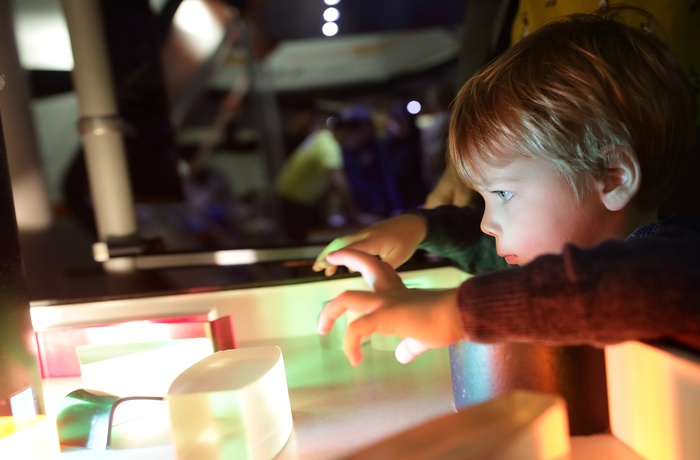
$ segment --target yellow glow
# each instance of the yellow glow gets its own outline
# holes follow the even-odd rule
[[[646,459],[671,459],[700,458],[700,441],[696,429],[697,411],[700,406],[700,364],[653,346],[635,342],[606,347],[606,360],[612,434]]]
[[[569,436],[568,423],[568,418],[565,406],[562,402],[561,406],[556,406],[551,408],[545,412],[536,420],[528,428],[530,438],[525,437],[520,443],[524,446],[530,446],[533,453],[532,458],[543,459],[561,459],[568,458],[571,449]],[[513,459],[521,458],[522,451],[516,448]]]
[[[60,459],[60,450],[57,432],[54,419],[39,415],[34,421],[18,421],[10,417],[0,417],[0,459],[39,459],[56,460]]]

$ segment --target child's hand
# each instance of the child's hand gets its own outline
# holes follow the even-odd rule
[[[462,207],[472,205],[476,197],[476,192],[465,185],[456,175],[452,167],[448,167],[442,174],[434,187],[427,196],[423,208],[430,209],[445,205],[452,205]]]
[[[327,255],[342,248],[352,249],[378,256],[392,267],[396,268],[407,261],[415,252],[418,246],[426,236],[427,230],[427,224],[422,216],[415,214],[402,214],[374,224],[356,233],[335,239],[319,254],[312,268],[315,271],[324,271],[327,276],[335,275],[337,268],[337,264],[327,259]]]
[[[349,324],[344,337],[343,349],[350,363],[354,366],[359,365],[363,357],[360,348],[363,338],[375,333],[398,336],[404,338],[396,350],[396,359],[403,363],[409,362],[428,349],[450,345],[465,337],[460,326],[456,304],[456,289],[438,290],[407,289],[398,274],[388,264],[362,252],[345,249],[327,255],[329,262],[335,265],[345,265],[352,271],[359,271],[374,292],[364,291],[347,291],[329,302],[320,315],[318,326],[319,334],[326,334],[331,330],[336,319],[349,310],[365,314]]]

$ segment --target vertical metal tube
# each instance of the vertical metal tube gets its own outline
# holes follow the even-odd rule
[[[18,226],[21,230],[40,231],[49,228],[53,221],[47,187],[43,174],[30,106],[29,92],[24,73],[21,68],[15,41],[11,1],[0,0],[0,72],[6,76],[7,87],[0,98],[0,107],[5,114],[4,124],[6,131],[5,142],[8,150],[7,155],[12,177],[13,194],[16,201],[15,209]]]
[[[603,349],[586,346],[553,346],[536,343],[510,343],[482,344],[463,341],[450,347],[450,359],[454,402],[458,409],[480,403],[517,389],[523,389],[559,395],[567,401],[570,435],[589,435],[607,432],[609,427],[605,358]]]
[[[25,269],[25,277],[30,295],[45,298],[54,297],[57,291],[62,291],[59,259],[53,247],[54,239],[53,217],[48,189],[44,174],[31,106],[31,97],[26,72],[21,66],[15,38],[14,17],[11,0],[0,0],[0,72],[6,76],[6,88],[0,94],[0,110],[5,115],[4,119],[6,154],[11,178],[15,212]]]
[[[137,236],[138,229],[126,157],[126,151],[115,96],[99,0],[62,0],[70,37],[74,60],[73,81],[78,98],[81,117],[79,128],[83,140],[90,186],[98,234],[101,241],[107,241],[111,238],[125,238]],[[111,260],[112,263],[126,261]]]
[[[38,413],[44,413],[43,397],[36,341],[31,321],[29,301],[24,276],[11,186],[2,127],[2,121],[0,117],[0,350],[0,416],[12,415],[17,418],[30,418]],[[4,79],[0,75],[0,91],[4,83]]]

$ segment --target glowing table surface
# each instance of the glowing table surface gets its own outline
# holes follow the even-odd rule
[[[396,361],[392,352],[373,349],[370,344],[363,345],[364,362],[355,369],[350,366],[339,348],[323,348],[318,337],[312,335],[270,341],[243,343],[242,347],[276,344],[282,348],[294,424],[293,433],[277,459],[327,459],[342,456],[427,420],[454,411],[447,349],[429,351],[411,364],[403,365]],[[91,450],[79,449],[64,451],[63,459],[106,459],[110,458],[149,459],[176,459],[171,445],[132,449]],[[80,378],[56,378],[43,381],[48,415],[57,412],[57,406],[63,396],[81,385]]]
[[[340,348],[324,348],[315,332],[317,316],[324,303],[345,290],[367,288],[361,278],[356,277],[297,284],[138,298],[110,299],[66,305],[32,305],[32,314],[35,330],[46,330],[69,326],[115,323],[164,316],[185,316],[215,311],[219,317],[229,315],[234,317],[239,348],[277,344],[282,350],[293,418],[293,434],[277,458],[283,460],[323,460],[341,457],[426,421],[454,411],[448,349],[430,350],[411,364],[404,365],[397,363],[392,352],[374,349],[370,344],[363,345],[364,361],[357,369],[349,365]],[[578,460],[604,458],[628,460],[641,458],[611,434],[571,438],[571,459]],[[75,449],[62,452],[62,460],[88,459],[173,460],[175,456],[173,446],[167,444],[152,447],[102,450]],[[408,287],[431,288],[455,287],[464,279],[464,273],[450,266],[402,273],[402,277]],[[44,394],[48,416],[56,416],[62,397],[83,386],[80,377],[44,379]]]
[[[348,364],[341,350],[321,347],[317,335],[275,340],[283,352],[294,426],[291,437],[276,460],[326,460],[342,457],[394,434],[434,418],[454,411],[447,349],[430,350],[411,364],[404,365],[397,363],[392,352],[377,350],[367,344],[363,347],[364,361],[359,367],[353,368]],[[606,458],[620,460],[637,460],[642,459],[611,434],[571,437],[571,460],[583,460]],[[62,452],[62,460],[100,460],[104,459],[157,460],[172,460],[176,459],[173,447],[169,444],[145,448],[100,450],[73,449]],[[61,398],[70,391],[80,387],[80,378],[60,378],[44,380],[45,397],[49,414],[56,411]],[[271,345],[271,341],[245,343],[241,346]]]

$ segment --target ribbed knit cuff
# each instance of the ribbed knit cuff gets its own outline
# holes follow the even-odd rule
[[[528,293],[522,288],[527,285],[527,271],[515,268],[494,273],[475,276],[464,282],[458,290],[458,306],[463,329],[470,340],[487,343],[508,340],[521,340],[530,339],[533,335],[537,335],[537,324],[529,305]]]

